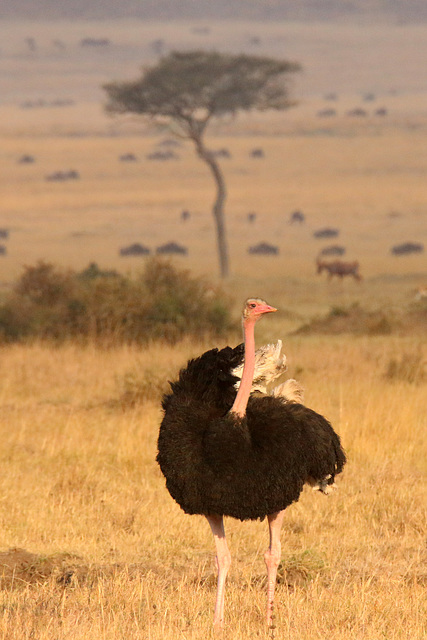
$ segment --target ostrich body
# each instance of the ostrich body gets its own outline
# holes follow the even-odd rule
[[[214,625],[222,625],[224,613],[224,586],[231,559],[225,538],[223,515],[243,520],[269,519],[270,544],[265,556],[268,575],[267,625],[271,625],[276,576],[280,558],[280,532],[285,508],[298,499],[305,483],[327,494],[334,483],[334,476],[342,470],[346,460],[339,438],[325,418],[298,402],[300,390],[294,380],[274,388],[272,394],[251,394],[257,364],[264,361],[262,349],[255,354],[254,325],[262,315],[277,310],[260,299],[248,299],[243,310],[244,354],[241,345],[235,348],[213,349],[193,360],[180,372],[178,380],[171,384],[172,392],[163,397],[164,416],[159,431],[157,460],[166,479],[166,485],[171,495],[186,513],[205,515],[214,535],[217,556],[218,578]],[[275,346],[272,369],[281,373],[285,365],[280,357]],[[276,373],[266,375],[264,370],[264,379],[269,381]],[[293,401],[287,399],[289,385]],[[240,383],[235,374],[241,374]]]

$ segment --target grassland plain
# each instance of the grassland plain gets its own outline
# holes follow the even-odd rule
[[[215,591],[213,542],[204,518],[186,516],[171,499],[155,461],[157,432],[160,418],[159,397],[164,384],[188,358],[209,345],[185,343],[174,349],[157,344],[144,349],[125,347],[107,350],[73,345],[53,346],[39,344],[2,347],[0,366],[1,390],[1,443],[0,512],[1,548],[0,637],[6,639],[154,638],[212,638],[211,619]],[[427,634],[427,547],[427,454],[425,438],[425,383],[411,384],[405,377],[386,377],[391,359],[424,349],[415,338],[288,337],[285,342],[290,375],[296,375],[306,387],[306,403],[330,418],[344,442],[350,460],[336,492],[327,499],[306,489],[298,503],[288,508],[282,535],[283,553],[277,600],[275,638],[421,640]],[[266,523],[241,523],[228,519],[226,524],[233,560],[227,592],[225,639],[267,637],[263,621],[265,598],[263,551],[267,544]],[[149,385],[146,401],[134,403],[122,402],[129,375]],[[279,316],[274,327],[264,325],[262,339],[273,340],[287,327]]]
[[[191,48],[203,45],[228,50],[250,51],[250,34],[254,28],[261,41],[256,53],[288,57],[302,62],[305,71],[294,80],[292,92],[301,103],[283,114],[256,114],[220,121],[211,128],[208,143],[213,149],[228,148],[232,157],[221,161],[228,187],[227,214],[232,274],[239,282],[260,276],[279,282],[283,275],[300,278],[309,286],[317,253],[328,243],[313,239],[313,231],[326,225],[340,228],[339,244],[346,246],[348,259],[359,258],[365,279],[386,275],[406,276],[394,288],[384,279],[377,288],[380,295],[387,288],[394,300],[425,275],[425,256],[391,257],[390,246],[403,241],[427,241],[425,206],[426,196],[427,102],[422,80],[426,49],[425,25],[389,26],[313,25],[289,24],[240,25],[215,24],[203,42],[191,24],[164,25],[108,21],[104,23],[0,24],[3,44],[0,66],[5,78],[5,98],[0,105],[1,224],[11,229],[6,255],[1,258],[1,283],[11,283],[23,266],[41,258],[82,269],[91,261],[122,270],[137,270],[141,259],[118,257],[119,248],[137,240],[153,249],[172,239],[190,248],[184,263],[196,272],[216,277],[217,263],[211,208],[215,188],[211,177],[188,143],[176,150],[180,159],[161,162],[146,159],[171,133],[165,130],[159,135],[135,118],[108,119],[102,109],[103,95],[101,84],[114,78],[135,77],[142,63],[153,63],[156,58],[150,43],[162,36],[166,47]],[[281,254],[275,259],[248,257],[247,247],[261,240],[278,245]],[[111,39],[112,46],[101,52],[79,46],[79,40],[93,30]],[[81,179],[64,182],[46,181],[48,174],[75,169]],[[304,211],[307,222],[299,227],[289,225],[289,215],[296,209]],[[333,106],[337,116],[319,119],[318,110]],[[357,107],[366,110],[366,117],[348,117],[347,110]],[[30,53],[25,39],[32,32],[38,51]],[[187,224],[181,224],[180,212],[185,208],[193,214]],[[57,98],[72,98],[70,106],[51,106]],[[138,161],[122,163],[118,157],[133,152]],[[265,157],[256,159],[249,155],[254,148],[263,148]],[[18,163],[23,154],[34,155],[35,163]],[[23,108],[23,103],[42,100],[43,107]],[[247,213],[257,212],[257,222],[248,225]],[[54,50],[55,39],[62,38],[65,50]],[[385,118],[374,115],[379,106],[388,109]],[[334,92],[334,102],[324,97]]]
[[[332,241],[347,247],[346,258],[360,260],[362,275],[367,279],[389,274],[421,277],[425,270],[425,256],[421,254],[397,258],[390,254],[391,247],[403,241],[426,241],[425,184],[423,169],[425,165],[426,135],[388,131],[378,137],[361,132],[354,138],[321,136],[275,137],[218,137],[212,143],[217,147],[228,146],[234,157],[223,162],[229,189],[227,214],[232,273],[237,278],[294,276],[310,280],[315,272],[315,259],[321,249],[332,242],[313,238],[314,230],[327,226],[339,228],[340,236]],[[188,247],[190,255],[177,261],[197,272],[216,277],[217,263],[213,223],[209,209],[213,194],[211,179],[190,147],[179,150],[181,160],[158,164],[144,159],[159,139],[150,138],[76,139],[61,138],[33,139],[27,149],[38,158],[34,165],[17,166],[16,159],[25,151],[21,140],[5,140],[1,162],[4,179],[1,189],[4,224],[10,228],[6,257],[2,256],[2,282],[9,282],[18,276],[24,264],[32,264],[41,258],[54,263],[81,269],[94,260],[103,267],[136,271],[142,258],[120,258],[119,249],[137,240],[154,250],[163,243],[174,240]],[[246,249],[261,240],[278,246],[281,254],[275,258],[249,257]],[[45,177],[57,169],[78,169],[82,179],[68,182],[46,182]],[[289,224],[290,213],[297,209],[305,212],[307,223],[299,226]],[[119,163],[118,156],[130,150],[143,159],[131,165]],[[248,156],[253,147],[263,147],[266,159],[254,160]],[[184,209],[190,210],[192,217],[183,225],[179,214]],[[259,214],[254,224],[248,224],[247,214],[250,210]]]
[[[421,640],[427,636],[427,466],[425,401],[426,383],[421,374],[414,382],[404,364],[426,360],[425,339],[412,335],[362,336],[286,335],[311,318],[358,302],[363,307],[396,313],[412,304],[414,287],[427,281],[425,254],[396,258],[389,254],[391,245],[405,241],[426,241],[427,116],[423,78],[426,46],[425,27],[322,25],[216,25],[204,41],[187,25],[105,24],[0,25],[3,49],[0,59],[9,98],[0,104],[1,225],[10,229],[6,256],[1,256],[1,285],[9,287],[23,267],[41,258],[77,270],[96,260],[101,267],[138,272],[140,260],[119,258],[117,249],[136,240],[153,248],[172,239],[189,246],[189,255],[174,262],[215,279],[217,266],[210,207],[214,192],[211,179],[189,145],[177,149],[180,159],[157,164],[146,158],[170,132],[155,136],[148,127],[131,119],[109,121],[102,112],[100,84],[116,77],[134,77],[141,62],[153,62],[152,39],[160,37],[177,48],[203,44],[233,50],[247,47],[251,34],[262,36],[258,52],[301,59],[306,69],[296,86],[303,103],[287,113],[254,115],[214,125],[209,142],[213,148],[227,147],[233,157],[222,161],[229,189],[227,209],[232,275],[225,287],[232,299],[236,318],[247,295],[262,295],[282,312],[259,326],[258,344],[283,336],[291,374],[305,384],[307,404],[328,417],[341,435],[350,460],[335,494],[328,499],[308,491],[286,513],[275,632],[266,633],[263,621],[265,596],[263,552],[267,544],[266,523],[226,523],[233,559],[226,599],[226,627],[221,637],[239,639],[272,637],[296,640]],[[161,390],[188,358],[213,345],[186,342],[173,348],[159,343],[143,348],[124,346],[103,350],[91,345],[2,345],[0,353],[0,518],[1,544],[0,638],[6,640],[197,639],[213,637],[211,622],[215,592],[213,539],[203,518],[185,516],[169,496],[155,461]],[[349,259],[359,258],[364,281],[327,282],[314,272],[314,260],[325,243],[313,238],[313,231],[323,226],[337,226]],[[79,39],[92,34],[112,37],[113,47],[105,53],[79,48]],[[246,247],[262,240],[279,245],[277,258],[249,258]],[[69,107],[21,108],[22,101],[65,97],[76,99]],[[336,117],[320,121],[316,110],[332,106],[323,96],[337,90]],[[45,179],[51,172],[71,169],[79,171],[80,180],[56,183]],[[361,96],[375,89],[375,105],[388,107],[388,117],[378,119]],[[306,225],[289,226],[289,214],[298,208],[307,215]],[[360,105],[369,111],[367,118],[348,118],[345,111]],[[133,401],[128,384],[144,389],[144,400]],[[35,36],[38,50],[34,56],[24,46],[28,36]],[[120,154],[135,153],[138,162],[120,163]],[[184,226],[179,215],[185,207],[193,214]],[[52,50],[55,37],[63,40],[65,51]],[[19,164],[22,154],[34,155],[35,163]],[[252,148],[263,148],[265,158],[251,158]],[[250,210],[259,214],[253,226],[246,221]]]

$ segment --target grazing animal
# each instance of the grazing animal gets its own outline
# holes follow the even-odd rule
[[[167,243],[156,248],[156,254],[176,254],[187,255],[188,251],[187,247],[180,245],[173,241]]]
[[[135,162],[137,161],[137,157],[133,153],[129,152],[119,156],[119,160],[123,162]]]
[[[258,255],[277,255],[279,252],[279,248],[266,242],[261,242],[256,245],[254,245],[248,248],[248,253]]]
[[[325,109],[318,110],[316,115],[319,117],[333,117],[337,115],[337,111],[335,109],[331,108],[325,108]]]
[[[302,225],[305,221],[305,216],[301,211],[297,210],[291,214],[289,221],[290,225],[296,222]]]
[[[316,262],[317,266],[317,274],[321,274],[323,270],[326,270],[328,274],[328,279],[331,279],[334,275],[342,279],[345,276],[352,276],[355,280],[359,281],[363,278],[359,273],[359,261],[347,262],[336,260],[328,262],[318,258]]]
[[[247,215],[247,219],[249,223],[254,223],[256,219],[257,215],[255,212],[249,212]]]
[[[151,253],[151,250],[147,247],[139,243],[134,243],[126,247],[122,247],[119,251],[119,256],[134,256],[147,255]]]
[[[330,245],[326,247],[325,247],[320,251],[320,255],[324,256],[339,255],[341,256],[345,254],[346,250],[344,246],[338,245]]]
[[[415,301],[420,301],[424,299],[427,299],[427,286],[421,286],[419,287],[418,287],[415,293],[414,298]]]
[[[316,238],[328,238],[337,237],[339,234],[339,229],[335,228],[326,227],[317,230],[313,232],[313,236]]]
[[[295,381],[288,381],[268,395],[261,392],[286,367],[280,352],[281,342],[255,352],[254,333],[255,324],[263,315],[277,310],[260,299],[247,299],[243,312],[244,346],[226,347],[221,350],[213,349],[188,363],[163,399],[164,416],[160,427],[157,459],[171,495],[187,514],[202,514],[207,518],[215,540],[218,575],[214,622],[217,627],[223,624],[225,582],[231,559],[225,536],[223,517],[228,516],[242,520],[268,519],[270,543],[265,555],[268,578],[267,587],[267,625],[272,623],[274,594],[277,571],[281,556],[280,531],[286,507],[298,500],[305,482],[327,495],[334,485],[334,476],[342,471],[346,458],[338,436],[325,418],[298,402],[302,392]],[[259,389],[251,394],[254,384]]]
[[[401,244],[393,246],[391,249],[391,253],[398,256],[413,253],[422,253],[424,250],[424,245],[421,243],[410,242],[406,242]]]

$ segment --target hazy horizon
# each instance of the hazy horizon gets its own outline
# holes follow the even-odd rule
[[[3,0],[0,10],[0,19],[16,20],[95,19],[104,19],[133,17],[145,20],[162,20],[166,21],[179,19],[192,20],[292,20],[315,21],[344,20],[349,21],[368,20],[372,18],[402,24],[427,20],[427,3],[423,0],[395,0],[392,4],[387,0],[324,0],[321,4],[316,0],[269,0],[217,0],[214,5],[208,0],[179,0],[123,0],[119,3],[112,0],[29,0]]]

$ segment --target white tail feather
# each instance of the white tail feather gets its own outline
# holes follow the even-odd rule
[[[308,481],[314,491],[319,491],[327,495],[333,492],[338,486],[334,482],[330,483],[331,475],[332,474],[328,474],[325,478],[317,481],[312,478],[311,477]]]
[[[271,395],[284,398],[288,402],[303,403],[304,397],[304,390],[301,384],[294,379],[289,379],[281,384],[273,388]]]
[[[255,368],[251,392],[258,391],[264,393],[268,393],[267,388],[270,384],[284,373],[287,368],[285,355],[281,353],[282,345],[282,341],[278,340],[276,344],[268,344],[261,347],[255,352]],[[243,363],[232,371],[233,376],[240,378],[235,384],[235,388],[239,389],[243,368]]]

